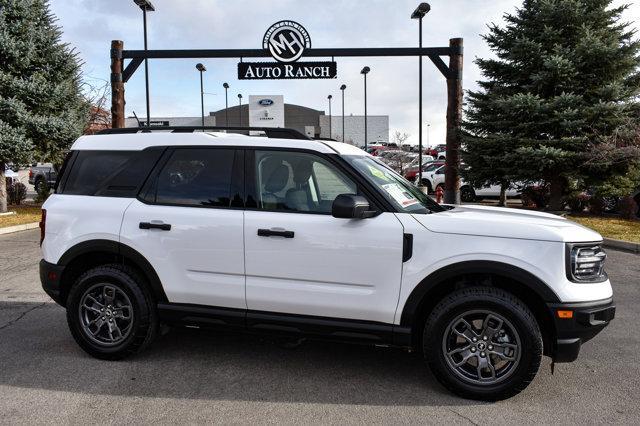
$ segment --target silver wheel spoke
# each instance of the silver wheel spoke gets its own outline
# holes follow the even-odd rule
[[[469,350],[467,350],[462,353],[462,359],[459,361],[451,360],[453,361],[455,366],[458,367],[463,365],[467,363],[469,359],[476,355]]]
[[[88,294],[84,297],[88,300],[92,301],[94,305],[98,305],[99,308],[101,308],[105,306],[92,296]]]
[[[506,361],[515,361],[517,353],[517,345],[513,344],[505,343],[493,343],[494,349],[489,351],[489,353],[493,354]],[[513,355],[507,355],[505,352],[509,351]]]
[[[472,327],[466,320],[462,319],[452,328],[453,332],[467,340],[470,344],[472,342],[474,337],[477,337]],[[458,324],[462,324],[465,326],[465,330],[461,333],[457,328]]]
[[[499,318],[494,315],[488,314],[483,323],[482,336],[486,336],[490,340],[501,328],[503,324],[503,320]]]
[[[104,286],[102,294],[103,295],[103,299],[106,305],[110,305],[113,304],[115,297],[115,288],[110,286]]]

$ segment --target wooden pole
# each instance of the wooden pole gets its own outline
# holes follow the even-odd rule
[[[117,40],[113,40],[111,43],[111,92],[112,104],[111,108],[112,118],[112,128],[125,128],[125,114],[124,109],[125,103],[123,74],[122,76],[123,66],[122,52],[123,50],[123,41]]]
[[[462,84],[463,56],[462,50],[463,46],[463,38],[454,38],[450,40],[450,47],[458,52],[450,54],[449,73],[447,80],[448,101],[447,110],[446,150],[444,202],[448,204],[460,204],[460,197],[459,164],[460,166],[459,154],[461,134],[462,110],[462,101],[463,97]]]

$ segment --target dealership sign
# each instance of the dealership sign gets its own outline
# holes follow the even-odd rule
[[[263,48],[268,51],[277,62],[239,62],[238,67],[238,78],[243,80],[248,79],[320,79],[335,78],[337,74],[337,66],[334,61],[318,62],[298,62],[305,50],[311,48],[311,41],[308,33],[301,25],[293,21],[288,20],[277,22],[268,29],[263,38]]]

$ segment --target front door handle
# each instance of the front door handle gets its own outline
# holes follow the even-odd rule
[[[263,229],[258,229],[257,234],[259,236],[268,237],[273,236],[277,236],[287,238],[294,238],[294,232],[292,231],[285,230]]]
[[[145,222],[140,222],[139,224],[139,228],[142,229],[161,229],[159,230],[167,231],[171,230],[171,226],[172,225],[163,223]]]

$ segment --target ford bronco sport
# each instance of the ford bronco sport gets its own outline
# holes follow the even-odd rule
[[[440,206],[382,163],[354,146],[335,142],[309,140],[294,131],[278,130],[273,137],[255,137],[218,131],[115,129],[91,136],[82,136],[73,145],[53,194],[43,206],[41,279],[44,290],[67,311],[69,330],[79,346],[94,357],[113,360],[135,354],[152,343],[161,323],[281,334],[380,345],[391,345],[420,351],[437,379],[447,388],[464,397],[488,400],[507,398],[523,390],[535,376],[544,354],[557,362],[575,361],[582,344],[600,332],[615,315],[611,286],[603,267],[606,258],[600,234],[559,217],[532,211],[471,206]]]

